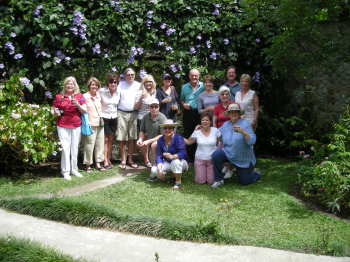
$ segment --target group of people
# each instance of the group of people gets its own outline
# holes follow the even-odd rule
[[[214,87],[214,79],[209,75],[204,76],[204,84],[200,80],[200,73],[196,68],[189,71],[189,82],[182,86],[179,97],[168,73],[163,76],[162,86],[157,88],[153,75],[144,76],[141,83],[135,80],[135,71],[131,68],[125,69],[123,81],[118,74],[108,74],[106,80],[106,86],[102,87],[100,81],[93,77],[87,81],[88,92],[81,94],[76,80],[73,76],[65,79],[62,92],[56,95],[52,108],[57,117],[57,129],[62,149],[61,164],[61,172],[64,178],[70,180],[72,175],[80,177],[77,161],[80,136],[81,114],[87,113],[92,131],[92,135],[82,137],[84,157],[83,163],[86,171],[90,172],[94,163],[96,168],[101,171],[112,168],[112,144],[118,140],[121,160],[118,168],[125,169],[127,164],[134,169],[138,167],[133,158],[135,147],[139,148],[142,153],[145,167],[151,168],[150,181],[165,180],[165,175],[170,172],[174,175],[174,189],[181,188],[181,176],[188,168],[188,162],[194,162],[195,172],[195,182],[201,184],[208,183],[214,188],[224,184],[224,179],[232,174],[232,170],[236,168],[240,184],[250,184],[260,179],[260,174],[254,171],[255,159],[253,148],[256,138],[254,131],[256,129],[259,109],[259,101],[255,92],[250,89],[251,77],[245,73],[241,76],[239,84],[236,80],[236,68],[231,66],[226,71],[227,81],[215,92]],[[180,112],[182,107],[183,121],[183,136],[176,132],[177,125],[176,119]]]

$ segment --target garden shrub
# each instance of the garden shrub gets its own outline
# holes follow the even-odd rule
[[[304,197],[315,199],[328,208],[333,213],[349,214],[350,208],[350,106],[348,106],[340,119],[334,126],[334,130],[330,137],[330,143],[325,146],[325,150],[316,151],[314,159],[307,159],[307,165],[302,166],[298,181],[301,187],[301,192]]]
[[[8,81],[1,85],[0,94],[0,101],[2,105],[0,108],[0,165],[7,168],[2,168],[3,172],[11,173],[12,169],[26,168],[37,165],[41,162],[45,161],[51,156],[57,154],[58,141],[56,137],[54,118],[49,105],[40,105],[21,102],[24,88],[31,89],[32,87],[28,79],[20,74],[14,74]]]

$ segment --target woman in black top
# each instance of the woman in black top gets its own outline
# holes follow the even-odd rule
[[[179,110],[178,101],[179,98],[174,86],[172,86],[172,80],[170,75],[166,73],[163,77],[163,85],[161,88],[157,88],[156,95],[156,96],[160,103],[160,112],[164,114],[167,118],[176,121],[176,114],[177,114]]]

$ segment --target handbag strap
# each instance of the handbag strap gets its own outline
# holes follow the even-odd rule
[[[93,98],[91,99],[93,103],[97,113],[99,117],[101,117],[96,106]]]

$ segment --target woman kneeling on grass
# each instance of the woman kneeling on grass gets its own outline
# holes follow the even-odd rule
[[[197,149],[195,155],[195,159],[194,163],[195,169],[195,182],[199,184],[205,184],[203,183],[214,184],[214,175],[213,166],[211,158],[212,153],[217,149],[218,142],[221,135],[219,130],[215,127],[211,127],[211,116],[209,112],[205,112],[200,115],[201,125],[193,133],[190,138],[184,140],[189,145],[197,142]]]
[[[188,164],[186,160],[187,156],[185,146],[184,138],[180,135],[175,132],[175,127],[178,125],[171,120],[172,119],[167,119],[164,123],[160,125],[163,134],[157,142],[157,146],[156,161],[157,167],[152,167],[151,174],[151,179],[157,176],[161,180],[165,181],[165,175],[168,171],[172,172],[175,178],[175,184],[173,189],[181,189],[181,177],[183,172],[187,171],[188,167]]]
[[[229,116],[230,120],[225,122],[219,130],[220,130],[222,137],[223,148],[218,148],[212,155],[212,159],[214,167],[215,181],[212,187],[215,188],[224,184],[224,175],[222,171],[224,163],[228,161],[236,167],[238,175],[239,183],[242,185],[253,183],[260,179],[261,175],[253,170],[256,163],[256,158],[253,149],[256,140],[256,136],[250,123],[246,120],[241,118],[241,110],[239,105],[235,103],[229,105],[225,113]]]

